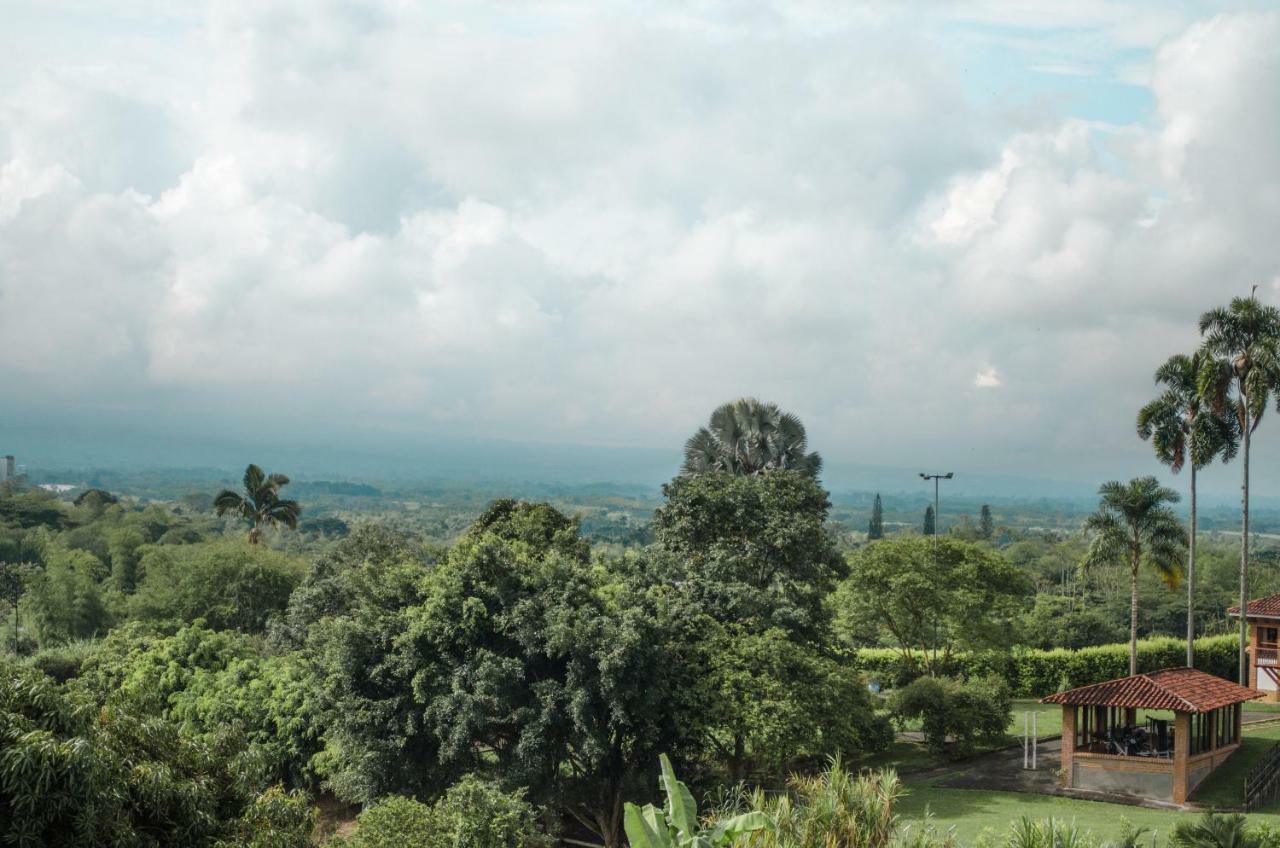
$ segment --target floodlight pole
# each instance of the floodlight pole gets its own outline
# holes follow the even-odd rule
[[[937,542],[938,528],[940,523],[939,506],[939,484],[940,480],[945,479],[949,480],[953,478],[954,474],[952,472],[933,474],[922,473],[919,474],[921,479],[934,481],[935,485],[933,541],[934,557],[936,567],[937,551]]]
[[[943,479],[951,480],[954,476],[953,472],[930,474],[920,472],[919,477],[927,481],[932,479],[935,484],[933,542],[933,554],[935,574],[938,566],[937,557],[938,552],[937,543],[938,528],[940,523],[939,508],[939,482]],[[937,656],[938,623],[935,617],[933,647],[935,663]]]

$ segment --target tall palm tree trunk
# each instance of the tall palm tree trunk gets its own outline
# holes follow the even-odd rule
[[[1132,556],[1131,573],[1130,624],[1130,655],[1129,672],[1131,676],[1137,674],[1137,642],[1138,620],[1138,577],[1140,560],[1136,554]]]
[[[1187,579],[1187,632],[1186,663],[1187,667],[1194,667],[1195,611],[1195,577],[1197,518],[1196,464],[1193,456],[1191,463],[1190,484],[1190,525]]]
[[[1248,402],[1242,404],[1244,411],[1242,427],[1243,433],[1242,457],[1243,463],[1242,502],[1242,532],[1240,569],[1239,576],[1240,580],[1238,670],[1239,681],[1242,686],[1248,686],[1249,676],[1246,652],[1248,634],[1247,613],[1249,598],[1248,568],[1249,532],[1249,474],[1250,452],[1250,426]]]

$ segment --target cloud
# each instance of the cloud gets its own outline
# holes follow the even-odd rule
[[[21,395],[80,415],[109,410],[144,421],[158,410],[208,427],[264,420],[323,435],[372,429],[554,441],[677,446],[716,404],[739,394],[767,395],[804,416],[815,444],[834,460],[905,461],[946,433],[986,467],[1024,470],[1089,456],[1077,471],[1148,460],[1129,427],[1158,361],[1194,343],[1198,311],[1280,273],[1280,249],[1268,231],[1279,210],[1280,15],[1232,13],[1195,22],[1150,5],[1139,13],[1106,3],[1080,5],[1074,25],[1103,34],[1107,55],[1049,56],[1057,67],[1146,68],[1154,110],[1118,124],[1085,119],[1052,102],[1009,114],[967,90],[956,51],[993,49],[978,37],[1001,17],[1027,40],[1047,33],[1022,5],[971,3],[940,17],[885,3],[840,10],[749,4],[741,14],[572,3],[535,11],[513,6],[219,2],[129,41],[49,53],[44,65],[0,86],[0,336],[22,348],[8,360]]]
[[[994,367],[989,367],[980,371],[974,376],[973,385],[978,388],[995,388],[1000,387],[1003,383],[997,371]]]

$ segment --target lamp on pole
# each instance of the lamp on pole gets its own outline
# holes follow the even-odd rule
[[[933,522],[933,553],[935,572],[937,568],[937,557],[938,553],[937,542],[938,528],[940,523],[939,506],[939,481],[943,479],[951,480],[954,476],[952,472],[933,474],[922,473],[918,474],[924,481],[933,480],[935,484],[935,492]],[[936,663],[938,646],[938,622],[935,617],[933,648],[934,660]]]
[[[951,480],[954,475],[951,471],[946,473],[933,474],[919,473],[920,478],[927,481],[932,479],[935,484],[934,515],[933,533],[935,564],[936,564],[938,527],[940,522],[939,507],[939,481],[943,479]]]

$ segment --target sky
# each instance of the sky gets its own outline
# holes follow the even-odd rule
[[[446,2],[291,0],[0,0],[0,452],[20,453],[30,433],[64,433],[69,453],[85,435],[323,445],[447,445],[458,439],[673,452],[719,403],[749,394],[799,413],[827,462],[1095,481],[1160,470],[1132,424],[1165,357],[1195,348],[1199,313],[1258,286],[1261,299],[1280,304],[1280,19],[1274,3],[971,0],[967,2]],[[1280,413],[1260,428],[1254,473],[1259,491],[1280,494]],[[1237,484],[1237,466],[1205,472],[1206,488],[1227,493]]]

